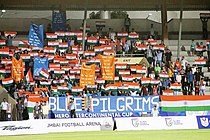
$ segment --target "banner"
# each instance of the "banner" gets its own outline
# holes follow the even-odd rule
[[[150,113],[155,104],[158,108],[159,102],[159,96],[149,96],[145,97],[133,96],[134,97],[122,96],[119,97],[115,96],[112,96],[108,97],[102,97],[92,98],[91,103],[91,108],[89,112],[82,110],[82,97],[74,98],[74,100],[76,107],[76,113],[78,118],[91,118],[112,117],[129,117],[133,116],[134,117],[141,116],[142,111],[143,112],[148,112]],[[50,97],[49,100],[49,106],[50,110],[49,114],[49,118],[69,118],[70,116],[69,110],[67,109],[68,107],[68,98],[62,97],[58,98],[54,97]]]
[[[99,55],[100,60],[101,64],[102,79],[103,78],[105,80],[114,80],[115,76],[115,60],[114,56],[105,56]]]
[[[40,134],[47,133],[47,125],[44,125],[47,123],[43,122],[46,120],[28,120],[26,121],[13,121],[1,122],[0,125],[0,136],[3,135],[15,135],[32,134]]]
[[[167,129],[165,130],[172,129],[198,129],[196,117],[185,117],[179,116],[181,117],[135,117],[119,118],[115,118],[117,126],[117,130],[121,131],[122,130],[160,130]]]
[[[95,85],[95,64],[89,65],[89,66],[84,63],[83,63],[81,68],[80,79],[80,86],[84,87],[88,85]]]
[[[43,48],[44,42],[44,29],[43,25],[39,25],[39,26],[35,24],[31,23],[29,31],[29,36],[28,41],[29,45],[33,46],[34,47]]]
[[[19,81],[23,79],[24,77],[24,68],[22,59],[21,57],[18,61],[15,57],[12,57],[12,77],[15,81]]]
[[[200,129],[204,129],[208,128],[209,130],[210,126],[210,116],[197,116],[197,121],[199,130]]]
[[[66,13],[64,12],[57,12],[53,11],[52,16],[52,30],[53,32],[58,31],[65,31],[66,29]]]
[[[34,69],[33,76],[39,76],[41,69],[44,68],[47,72],[48,70],[48,58],[46,57],[43,58],[39,57],[35,57],[34,60]]]
[[[95,131],[108,130],[112,130],[113,128],[113,121],[111,117],[107,118],[83,118],[65,119],[50,119],[46,121],[47,123],[47,131],[50,132],[69,132],[86,131]]]

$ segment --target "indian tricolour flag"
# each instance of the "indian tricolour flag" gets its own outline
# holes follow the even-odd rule
[[[70,74],[80,74],[80,69],[71,69],[70,72]]]
[[[18,47],[22,47],[20,48],[24,47],[28,47],[29,45],[27,41],[26,41],[20,40],[22,41],[19,41]]]
[[[36,52],[29,52],[28,55],[29,53],[31,57],[34,57],[40,55]]]
[[[110,40],[109,39],[101,38],[99,41],[100,44],[106,44],[107,41],[109,44]]]
[[[1,62],[1,64],[12,64],[12,60],[10,59],[2,59]]]
[[[135,33],[130,33],[128,36],[128,37],[130,40],[137,39],[139,38],[139,34]]]
[[[48,71],[51,72],[49,71],[54,71],[54,69],[60,69],[60,63],[49,63],[49,67]]]
[[[83,35],[78,35],[77,37],[77,41],[81,42],[83,37],[81,36]],[[87,40],[87,37],[85,37],[85,40]]]
[[[150,44],[153,45],[157,45],[157,40],[146,40],[146,45]]]
[[[23,60],[25,62],[30,60],[31,58],[30,54],[21,54],[20,56]]]
[[[160,73],[159,75],[160,79],[168,79],[169,77],[168,73]]]
[[[90,90],[96,90],[97,89],[97,85],[87,85],[87,89]]]
[[[150,84],[151,78],[141,78],[141,85],[146,85]]]
[[[18,32],[4,32],[5,36],[6,37],[10,35],[11,37],[15,37],[17,33]]]
[[[119,37],[127,37],[128,35],[128,33],[126,32],[118,32],[117,35]]]
[[[59,46],[59,42],[57,41],[48,41],[48,46],[57,47]]]
[[[128,88],[129,86],[129,90],[134,91],[140,91],[141,89],[140,90],[140,85],[137,83],[129,83]]]
[[[121,91],[128,91],[129,90],[129,86],[127,85],[123,85],[123,84],[119,86],[118,87],[117,89]]]
[[[119,75],[130,75],[130,70],[119,70]]]
[[[103,45],[105,51],[106,50],[112,50],[112,45]]]
[[[210,40],[206,40],[206,45],[209,45],[210,44]]]
[[[5,46],[6,44],[6,40],[0,40],[0,46]]]
[[[95,52],[93,51],[85,51],[84,54],[84,56],[95,56]]]
[[[50,47],[45,47],[43,51],[48,54],[55,54],[56,50],[56,48]]]
[[[72,37],[76,36],[75,35],[75,32],[65,32],[65,36]]]
[[[24,81],[25,79],[25,83],[29,83],[34,81],[32,75],[31,69],[29,69],[26,75]]]
[[[0,50],[0,55],[9,55],[9,48],[3,48],[1,49]]]
[[[56,40],[57,38],[57,34],[51,33],[46,33],[46,38],[50,40]]]
[[[210,109],[210,96],[191,96],[187,95],[189,96],[160,96],[161,98],[161,110],[167,112],[175,112],[192,111],[209,111]]]
[[[2,79],[2,84],[4,87],[8,87],[12,85],[14,81],[12,78],[4,78],[6,79]]]
[[[150,84],[153,85],[158,85],[160,82],[160,80],[155,79],[151,79]]]
[[[66,54],[66,59],[69,60],[73,60],[77,59],[77,55],[75,54]]]
[[[159,50],[164,51],[165,47],[165,45],[155,45],[153,48],[153,50],[157,50],[155,51]]]
[[[147,50],[147,46],[143,45],[140,45],[136,46],[137,50],[139,51],[143,51]]]
[[[122,80],[125,81],[133,81],[133,77],[130,75],[122,75]]]
[[[94,49],[95,52],[98,53],[105,51],[104,50],[104,46],[95,46]]]
[[[148,71],[147,70],[146,68],[138,68],[137,70],[136,68],[136,73],[139,74],[144,74]]]
[[[97,38],[89,37],[88,36],[87,43],[90,44],[95,44],[99,41],[98,40]]]
[[[48,79],[50,74],[43,68],[42,68],[39,74],[39,75],[41,78]]]
[[[170,95],[169,96],[175,95],[174,94],[174,90],[168,89],[166,90],[162,90],[162,94],[166,96]]]
[[[58,89],[56,89],[60,92],[68,92],[69,90],[70,89],[66,86],[58,86]]]
[[[83,87],[79,86],[73,86],[71,91],[72,91],[73,94],[75,94],[79,93],[83,91]]]
[[[134,80],[136,79],[139,80],[142,78],[142,74],[130,74],[132,75]]]
[[[52,80],[51,79],[47,79],[49,80],[40,81],[40,85],[43,86],[50,86],[52,82]]]
[[[202,46],[196,46],[195,50],[198,52],[201,52],[206,50],[206,47]]]
[[[65,32],[61,31],[56,31],[55,34],[59,37],[64,37],[65,36]]]
[[[108,84],[105,89],[107,91],[117,91],[117,90],[119,86],[115,84]]]
[[[116,64],[115,68],[118,69],[122,69],[123,70],[127,69],[127,64],[118,64],[120,63]]]
[[[59,49],[67,49],[68,47],[68,42],[63,42],[59,43]]]
[[[62,66],[61,69],[65,70],[63,71],[67,71],[71,70],[71,67],[69,66]]]
[[[103,55],[109,56],[110,55],[114,55],[115,53],[115,51],[113,50],[104,50],[103,53]]]
[[[176,83],[172,84],[171,83],[170,89],[174,90],[175,91],[179,91],[183,88],[180,87],[183,85]]]
[[[202,66],[206,65],[206,60],[204,59],[198,59],[200,60],[195,60],[194,65]]]
[[[97,80],[96,78],[96,83],[100,84],[104,84],[105,82],[106,81],[102,78],[98,78]]]
[[[59,75],[65,74],[65,71],[62,69],[54,69],[54,74]]]
[[[41,103],[39,102],[44,101],[48,102],[48,97],[43,98],[39,97],[35,97],[37,96],[33,97],[29,97],[28,100],[27,107],[29,115],[29,119],[34,119],[33,115],[33,111],[34,107],[36,104],[36,102]]]
[[[0,68],[0,74],[6,74],[11,73],[11,69],[9,68],[10,69],[6,69]]]

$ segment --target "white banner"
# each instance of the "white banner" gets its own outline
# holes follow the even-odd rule
[[[117,126],[117,130],[153,130],[172,129],[198,129],[196,117],[189,117],[181,116],[179,117],[139,117],[121,118],[115,118]]]
[[[205,116],[210,115],[210,111],[186,111],[186,116]]]
[[[84,131],[95,131],[108,130],[112,130],[113,128],[113,122],[112,118],[75,118],[73,119],[49,119],[47,122],[47,131],[50,132],[67,132]]]
[[[53,132],[66,132],[85,131],[95,131],[108,130],[112,130],[114,124],[112,119],[111,117],[109,118],[84,118],[64,119],[49,119],[37,120],[19,121],[15,121],[1,122],[0,125],[0,136],[3,135],[12,135],[31,134],[39,134]]]
[[[47,128],[45,124],[40,120],[30,120],[26,121],[15,121],[1,122],[0,125],[0,136],[3,135],[13,135],[30,134],[38,134],[47,133],[46,128]]]

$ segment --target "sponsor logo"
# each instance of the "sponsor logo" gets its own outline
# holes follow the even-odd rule
[[[131,119],[133,127],[144,126],[150,125],[146,122],[148,121],[141,121],[137,118],[132,118],[134,119]]]
[[[110,122],[108,121],[104,121],[104,123],[103,123],[106,129],[107,128],[111,128],[112,126]]]
[[[202,126],[207,127],[209,126],[209,119],[206,117],[202,117],[201,119],[200,117],[200,121],[202,125]]]
[[[177,118],[177,120],[170,118],[165,118],[166,125],[169,127],[176,126],[180,126],[181,125],[182,127],[183,124],[180,119],[179,121]]]
[[[172,118],[165,118],[166,125],[169,127],[171,127],[173,124],[173,122]]]
[[[23,130],[32,129],[31,126],[20,126],[11,125],[7,126],[3,126],[2,127],[1,126],[2,130],[6,131],[6,130],[10,131]]]
[[[134,127],[138,127],[139,125],[138,118],[133,118],[132,120],[131,118],[132,124]]]

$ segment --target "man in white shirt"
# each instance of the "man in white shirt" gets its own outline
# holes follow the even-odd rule
[[[76,118],[76,107],[74,102],[74,98],[70,98],[69,108],[70,112],[71,119],[72,118]]]
[[[6,101],[6,97],[5,99],[4,97],[3,102],[2,101],[0,106],[1,110],[1,119],[2,121],[6,121],[6,120],[7,116],[6,118],[7,113],[6,115],[8,108],[8,103]]]
[[[158,117],[159,116],[159,112],[156,105],[152,108],[152,113],[151,111],[152,117]]]

